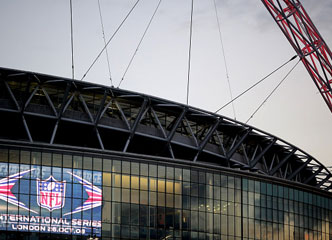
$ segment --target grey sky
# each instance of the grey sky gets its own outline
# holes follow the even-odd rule
[[[67,77],[71,77],[69,0],[1,0],[0,15],[0,66],[39,72]],[[234,97],[243,91],[294,55],[295,53],[263,5],[260,0],[217,0],[220,16],[226,56]],[[184,103],[186,99],[187,65],[190,7],[191,0],[163,0],[158,12],[121,87]],[[304,67],[300,64],[275,94],[252,119],[249,124],[275,135],[299,147],[327,165],[332,165],[332,146],[331,142],[332,124],[332,116]],[[213,0],[195,0],[193,36],[192,65],[189,105],[212,111],[217,109],[230,99],[213,4]],[[74,8],[75,70],[75,76],[80,79],[103,46],[103,42],[97,0],[73,0]],[[109,49],[114,84],[117,86],[145,28],[159,0],[141,0],[138,6],[111,43]],[[236,101],[235,106],[238,120],[245,121],[288,71],[295,62],[286,67],[248,94]],[[326,41],[332,47],[332,33],[330,25],[332,21],[332,2],[327,0],[301,0],[304,6]],[[106,36],[110,37],[136,0],[101,0]],[[106,85],[110,85],[105,54],[103,54],[85,80]],[[219,113],[233,118],[230,107]]]

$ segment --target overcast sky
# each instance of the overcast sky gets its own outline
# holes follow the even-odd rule
[[[0,0],[0,66],[71,78],[70,19],[69,0]],[[162,0],[160,7],[120,88],[141,92],[182,103],[186,103],[186,92],[188,61],[189,27],[191,0]],[[226,57],[233,96],[237,95],[292,57],[295,53],[260,0],[216,0],[218,8]],[[332,116],[306,70],[300,62],[294,71],[254,117],[250,120],[249,124],[279,137],[300,148],[328,166],[332,166]],[[214,111],[230,100],[213,0],[194,0],[192,52],[189,105],[210,111]],[[80,79],[103,47],[103,41],[97,0],[73,0],[75,74],[75,78]],[[118,85],[159,0],[141,0],[133,12],[108,47],[114,87]],[[256,88],[235,102],[236,118],[244,123],[263,100],[286,74],[296,62],[292,62]],[[332,46],[332,0],[303,0],[301,1],[328,45]],[[108,40],[136,0],[100,0],[106,36]],[[109,78],[106,58],[103,54],[84,80],[106,85],[111,85]],[[234,119],[232,107],[227,107],[219,113]]]

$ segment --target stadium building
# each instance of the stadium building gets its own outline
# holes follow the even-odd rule
[[[251,240],[255,239],[280,240],[332,240],[332,187],[331,174],[326,167],[313,157],[289,143],[270,134],[232,119],[188,106],[146,95],[89,83],[29,72],[0,68],[0,239],[190,239]]]

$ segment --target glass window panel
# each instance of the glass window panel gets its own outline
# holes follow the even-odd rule
[[[227,215],[221,215],[221,233],[225,235],[227,235],[227,227],[228,229],[227,224],[228,218],[227,220]]]
[[[235,185],[235,189],[239,189],[240,191],[241,187],[241,178],[235,177],[234,180]]]
[[[176,180],[180,180],[181,182],[182,178],[182,169],[178,168],[173,169],[175,170],[175,174],[174,177]]]
[[[140,191],[140,204],[144,204],[147,205],[148,203],[148,191]]]
[[[111,172],[112,168],[112,160],[108,159],[103,159],[103,169],[104,173],[105,171],[110,172]]]
[[[131,162],[131,174],[135,175],[139,175],[140,172],[139,167],[139,163],[133,162]]]
[[[52,161],[51,156],[51,155],[52,154],[48,153],[43,152],[42,155],[42,165],[49,166],[51,166],[51,159]]]
[[[190,196],[183,195],[182,198],[182,205],[184,209],[190,209]]]
[[[274,184],[273,185],[273,196],[278,196],[278,186]]]
[[[149,176],[156,177],[157,177],[157,167],[158,166],[154,165],[149,164]]]
[[[228,197],[227,188],[223,187],[221,187],[221,200],[223,200],[227,201]]]
[[[111,186],[111,173],[107,172],[103,172],[103,185],[110,186]]]
[[[137,226],[131,226],[130,229],[130,239],[139,239],[139,227]]]
[[[237,216],[241,216],[241,204],[240,203],[236,203],[234,204],[235,208],[235,215]]]
[[[131,176],[131,188],[134,189],[139,189],[139,177],[137,176]]]
[[[83,159],[83,168],[86,169],[92,170],[92,159],[93,158],[84,156]]]
[[[159,193],[157,194],[158,198],[158,206],[165,206],[165,193]]]
[[[102,221],[105,222],[110,223],[111,221],[111,202],[103,202],[102,211]]]
[[[221,184],[221,178],[219,174],[214,174],[214,186],[220,186]]]
[[[226,201],[221,201],[221,210],[222,214],[227,214],[228,209],[228,205]]]
[[[206,209],[206,199],[204,198],[200,198],[198,199],[199,203],[198,202],[199,206],[199,211],[205,211]]]
[[[107,201],[111,201],[111,188],[109,187],[104,186],[103,189],[103,199]]]
[[[112,201],[120,201],[121,199],[121,192],[120,190],[122,189],[118,188],[112,188]]]
[[[132,204],[131,207],[131,215],[130,213],[131,219],[131,225],[139,225],[139,205],[135,204]]]
[[[122,202],[125,202],[129,203],[130,201],[130,190],[128,189],[122,189]]]
[[[265,182],[261,182],[261,193],[266,195],[267,194],[266,183]]]
[[[130,188],[130,176],[128,175],[122,175],[122,187],[125,188]]]
[[[53,153],[52,156],[53,154],[53,166],[56,167],[61,167],[62,165],[62,156],[61,154],[57,154]]]
[[[181,210],[175,210],[174,213],[174,229],[178,230],[181,229]],[[175,236],[178,236],[176,235],[180,236],[180,231],[175,231]]]
[[[175,195],[175,208],[177,208],[181,209],[182,207],[182,199],[181,195]]]
[[[209,212],[213,212],[213,204],[214,200],[212,199],[206,199],[206,210]]]
[[[198,197],[191,197],[191,210],[193,210],[198,211]]]
[[[248,214],[249,218],[254,218],[255,217],[254,212],[254,206],[250,205],[248,207]]]
[[[197,230],[204,232],[205,232],[205,227],[206,223],[205,214],[204,212],[199,212],[198,219],[199,217],[198,221],[199,219],[199,229]]]
[[[230,188],[228,188],[228,201],[234,202],[234,189]]]
[[[102,159],[100,158],[93,158],[93,170],[100,171],[102,170]]]
[[[234,188],[235,187],[235,183],[233,182],[235,182],[234,177],[230,176],[228,176],[228,188]]]
[[[194,231],[198,231],[198,212],[194,211],[192,211],[191,214],[191,230]]]
[[[112,205],[112,223],[121,223],[121,204],[119,203],[113,202]]]
[[[122,173],[121,172],[121,161],[115,160],[113,160],[112,168],[112,172]]]
[[[183,210],[182,223],[182,229],[187,230],[191,229],[190,228],[190,211],[186,210]]]
[[[149,210],[149,226],[152,227],[156,227],[157,223],[157,208],[155,207],[151,207],[150,205]]]
[[[122,173],[129,174],[130,174],[130,162],[126,161],[122,161]]]
[[[148,190],[148,178],[146,177],[140,177],[140,189],[143,190]]]
[[[213,174],[211,173],[206,173],[206,184],[211,185],[213,185]]]
[[[234,216],[228,216],[228,234],[232,236],[234,236]]]
[[[20,152],[17,150],[11,150],[13,149],[9,150],[9,162],[14,163],[19,163]]]
[[[30,151],[21,151],[20,154],[21,154],[20,158],[20,162],[24,164],[30,164]]]
[[[165,192],[165,180],[158,179],[158,192]]]
[[[216,214],[214,214],[214,223],[213,221],[214,231],[213,229],[214,233],[220,234],[221,230],[220,229],[221,225],[220,220],[220,215]],[[241,226],[241,221],[240,224]]]
[[[159,164],[158,169],[158,178],[165,178],[166,176],[166,171],[165,173],[166,169],[164,166],[160,166]]]
[[[198,182],[198,172],[194,170],[191,170],[191,182]]]
[[[266,188],[267,186],[267,195],[272,195],[272,185],[268,183],[267,184]]]
[[[167,180],[166,183],[166,192],[169,193],[173,193],[174,191],[174,182],[170,180]]]
[[[144,176],[148,176],[148,164],[146,164],[140,163],[140,175]]]
[[[221,195],[220,191],[220,187],[216,187],[215,185],[214,190],[214,194],[213,195],[214,197],[212,198],[219,200],[220,200],[220,193]]]
[[[213,211],[215,213],[219,213],[220,215],[221,211],[221,202],[218,200],[214,200]]]
[[[254,198],[254,193],[253,192],[249,192],[248,195],[248,200],[250,201],[248,201],[250,205],[254,205],[255,197]]]
[[[254,185],[255,183],[255,193],[260,193],[260,182],[259,181],[255,181]]]
[[[181,188],[181,182],[174,182],[174,193],[177,194],[181,194],[182,193]]]
[[[168,207],[173,208],[174,206],[174,195],[172,194],[166,194],[166,207]]]
[[[31,157],[31,164],[40,165],[41,163],[41,153],[39,152],[32,152]]]
[[[235,192],[235,202],[240,203],[241,201],[241,190],[236,189]]]
[[[186,195],[190,195],[190,183],[186,182],[183,182],[182,184],[183,188],[182,191],[183,189],[183,194]]]
[[[72,168],[72,155],[63,155],[63,167],[68,168]]]
[[[198,196],[198,186],[200,186],[196,183],[191,183],[191,196]]]
[[[139,204],[139,190],[131,190],[131,203]]]
[[[139,219],[139,224],[142,226],[148,226],[149,218],[149,211],[148,213],[149,209],[148,206],[144,206],[140,205]]]
[[[115,187],[121,187],[121,174],[112,174],[112,186]]]
[[[129,225],[130,223],[130,204],[126,203],[122,203],[121,208],[121,223],[124,224]],[[123,225],[122,226],[123,228]]]
[[[155,192],[149,192],[149,201],[150,205],[156,206],[157,204],[157,193]]]
[[[0,147],[0,162],[8,162],[8,150],[6,149],[1,149]]]
[[[183,181],[188,181],[189,183],[190,179],[190,170],[186,169],[183,169]]]
[[[213,186],[207,185],[206,188],[206,198],[213,198]]]
[[[73,156],[73,168],[78,169],[82,169],[83,165],[83,160],[82,156]]]
[[[213,214],[211,213],[207,213],[206,216],[206,228],[207,232],[212,233],[213,233]]]

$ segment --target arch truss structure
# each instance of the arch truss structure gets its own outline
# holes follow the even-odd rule
[[[141,94],[95,84],[52,76],[10,69],[0,68],[0,141],[34,144],[42,144],[48,146],[71,146],[102,151],[114,151],[155,156],[171,159],[184,160],[199,164],[207,164],[270,176],[308,185],[327,191],[332,189],[332,176],[328,169],[317,160],[305,152],[275,136],[250,126],[223,116],[166,100]]]
[[[300,2],[297,0],[261,0],[270,13],[300,58],[330,110],[332,113],[332,53]]]

